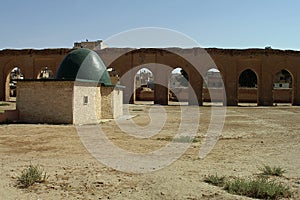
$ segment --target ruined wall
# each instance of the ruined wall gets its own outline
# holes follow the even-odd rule
[[[39,50],[27,49],[22,50],[4,50],[0,51],[0,100],[9,101],[9,87],[8,76],[14,67],[19,67],[24,76],[25,79],[36,79],[38,76],[42,68],[46,67],[51,70],[55,75],[60,64],[63,59],[71,49],[47,49]]]
[[[206,50],[220,71],[222,75],[226,92],[227,104],[233,106],[238,104],[239,100],[239,95],[243,99],[248,99],[253,93],[246,94],[248,97],[239,94],[238,82],[240,74],[247,69],[251,69],[257,76],[257,101],[258,105],[271,106],[277,98],[282,99],[287,95],[281,92],[273,94],[273,86],[275,74],[279,71],[283,69],[287,70],[292,76],[293,85],[291,95],[288,99],[294,105],[300,105],[300,51],[267,49],[246,49],[242,50],[234,49],[225,49],[209,48],[204,50]],[[191,64],[176,54],[186,55],[192,57],[196,57],[203,54],[203,50],[199,48],[185,49],[178,48],[156,49],[140,49],[118,48],[109,48],[98,51],[98,53],[108,67],[114,67],[117,72],[121,75],[138,66],[149,63],[160,63],[174,68],[181,67],[187,72],[190,78],[190,82],[195,91],[200,106],[202,103],[203,80],[201,76],[197,76]],[[33,50],[0,50],[0,100],[7,100],[7,78],[10,71],[16,66],[20,67],[26,79],[31,78],[36,78],[42,66],[47,66],[55,73],[60,63],[65,56],[71,49],[55,49]],[[158,86],[154,96],[154,102],[165,104],[168,96],[168,91]],[[133,81],[125,84],[124,102],[129,102],[130,97],[134,92]],[[201,61],[197,60],[197,66],[200,67],[202,76],[206,73],[208,69],[215,67],[208,64],[205,59]],[[154,71],[154,77],[158,77],[162,80],[167,80],[169,75],[162,76],[163,74],[158,71]]]
[[[27,123],[62,123],[73,124],[73,91],[74,83],[70,81],[19,81],[17,84],[17,103],[16,107],[19,112],[19,121]]]

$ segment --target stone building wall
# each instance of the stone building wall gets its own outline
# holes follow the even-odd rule
[[[73,110],[74,118],[73,123],[76,124],[97,124],[101,118],[101,100],[100,85],[97,86],[97,83],[83,82],[75,82],[74,91],[74,95],[73,104],[74,108]]]
[[[112,87],[101,87],[101,119],[110,119],[117,118],[123,115],[123,93],[122,89],[120,89]]]
[[[19,112],[19,122],[32,123],[77,124],[75,125],[84,124],[97,124],[102,119],[111,119],[119,117],[123,114],[123,102],[122,89],[102,86],[96,83],[88,82],[44,80],[36,80],[32,81],[27,80],[23,81],[19,81],[17,87],[17,109]]]
[[[113,94],[114,96],[112,100],[113,104],[113,117],[116,118],[121,117],[123,114],[123,90],[124,89],[120,88],[115,87],[113,91]]]
[[[73,102],[72,102],[74,83],[71,81],[19,81],[17,84],[17,105],[16,107],[19,112],[19,121],[27,123],[60,123],[73,124]]]

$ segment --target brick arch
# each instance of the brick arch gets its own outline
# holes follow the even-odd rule
[[[187,102],[188,100],[188,94],[189,90],[187,89],[189,82],[189,73],[179,66],[177,67],[172,67],[168,72],[169,76],[168,77],[168,81],[169,97],[169,101]],[[170,83],[174,83],[174,79],[177,79],[178,75],[177,77],[173,77],[176,75],[173,75],[173,71],[177,69],[180,69],[180,71],[178,72],[183,79],[181,79],[181,81],[178,86],[181,86],[179,87],[172,87],[175,86]],[[187,78],[182,75],[181,70],[184,70],[186,74]],[[182,84],[183,83],[185,84]]]
[[[295,91],[294,80],[294,76],[292,72],[285,67],[273,72],[273,91],[272,89],[273,99],[274,103],[293,103],[293,99],[295,98],[295,94],[294,89]],[[282,71],[286,71],[289,75],[291,78],[291,86],[290,84],[288,88],[276,88],[278,85],[275,83],[276,75]],[[280,82],[279,85],[280,87]]]
[[[273,74],[273,82],[276,75],[277,74],[283,70],[287,71],[291,77],[292,79],[292,83],[294,80],[294,75],[291,69],[290,69],[286,67],[282,67],[284,68],[280,68],[279,70],[274,70],[272,76]]]
[[[205,87],[205,86],[203,83],[202,90],[202,96],[203,102],[218,103],[223,103],[224,106],[226,103],[226,99],[225,82],[225,78],[226,74],[225,71],[224,66],[221,60],[216,59],[215,61],[214,59],[214,65],[208,64],[210,65],[205,65],[200,69],[202,70],[203,82],[205,82],[205,79],[209,71],[213,69],[217,70],[220,74],[220,81],[217,82],[219,82],[221,81],[220,85],[213,85]]]
[[[9,86],[10,82],[10,75],[13,69],[17,67],[19,68],[25,79],[26,75],[24,72],[26,72],[26,69],[23,65],[23,67],[16,63],[12,62],[11,62],[7,64],[4,71],[4,91],[5,97],[4,95],[5,101],[10,101],[10,84]]]
[[[240,81],[241,75],[247,71],[251,72],[255,75],[257,87],[258,87],[259,81],[259,77],[257,73],[254,69],[248,68],[245,69],[238,74],[238,79],[237,77],[238,83],[238,85],[240,85]]]
[[[298,69],[294,67],[292,63],[289,63],[285,61],[280,61],[282,62],[275,63],[277,64],[273,66],[272,71],[272,81],[274,84],[274,81],[276,74],[280,72],[281,70],[285,70],[289,73],[292,78],[292,83],[293,83],[296,77]]]
[[[220,72],[221,77],[220,77],[222,80],[224,86],[224,80],[223,82],[224,78],[224,72],[219,69],[219,68],[212,67],[208,69],[207,69],[205,73],[205,76],[207,76],[208,72],[212,70],[217,70],[218,72],[219,74]]]
[[[259,99],[257,98],[259,97],[258,93],[260,85],[259,77],[255,69],[254,69],[250,67],[242,70],[238,73],[237,83],[238,85],[238,103],[254,103],[258,104]],[[244,73],[248,72],[251,73],[253,79],[255,79],[256,85],[256,87],[251,85],[250,87],[243,85],[241,85],[241,81],[242,75],[246,75]],[[249,77],[244,77],[247,78]],[[244,82],[243,84],[245,84]]]
[[[168,66],[175,69],[175,68],[179,67],[186,71],[189,77],[194,77],[194,83],[203,83],[199,79],[200,75],[196,76],[196,70],[192,67],[193,65],[188,61],[182,57],[172,52],[162,49],[156,49],[150,48],[152,49],[135,49],[124,54],[120,56],[107,67],[114,67],[116,70],[121,71],[121,76],[138,66],[144,66],[150,63],[155,63]],[[155,102],[161,104],[168,105],[168,92],[158,86],[159,89],[155,90],[156,93],[155,98]],[[163,79],[168,79],[166,80],[162,80],[168,82],[169,72],[165,71],[162,69],[157,69],[151,72],[154,74],[152,75],[161,77]],[[124,96],[124,102],[129,102],[128,97],[126,97],[126,93],[130,92],[125,89]],[[137,70],[132,72],[132,74],[136,74]],[[131,87],[126,87],[131,89],[133,89],[132,85]],[[191,88],[195,85],[191,84]]]
[[[46,67],[41,67],[37,68],[36,72],[34,76],[34,78],[39,78],[40,74],[43,69],[47,67],[49,71],[50,70],[51,70],[53,74],[54,78],[56,75],[57,67],[49,66],[51,67],[48,66],[44,66]]]
[[[247,70],[251,70],[254,74],[255,72],[255,74],[258,80],[259,78],[259,74],[255,68],[251,67],[246,67],[241,69],[237,72],[238,78],[239,78],[241,74]]]
[[[293,79],[293,105],[300,105],[300,56],[300,51],[287,51],[271,49],[270,50],[260,49],[227,49],[207,48],[205,50],[214,61],[221,73],[225,83],[226,93],[226,105],[237,105],[237,78],[238,74],[245,69],[250,67],[258,75],[259,95],[259,105],[269,106],[272,105],[272,86],[274,74],[283,68],[289,71]],[[175,67],[188,68],[187,72],[192,80],[192,86],[195,88],[202,86],[202,79],[201,75],[195,76],[196,70],[184,60],[172,55],[168,49],[137,49],[139,50],[124,48],[109,48],[98,51],[106,66],[112,66],[112,60],[118,60],[117,64],[124,73],[134,66],[138,66],[143,58],[148,62],[154,62],[156,57],[161,61],[168,61],[168,66]],[[65,56],[72,49],[55,49],[33,50],[0,50],[0,67],[1,65],[0,76],[1,86],[0,97],[3,101],[5,97],[5,87],[6,77],[9,71],[8,66],[19,66],[26,78],[33,78],[37,71],[36,65],[40,63],[45,63],[58,66]],[[199,56],[204,52],[199,49],[195,48],[191,49],[169,48],[181,53],[187,54],[191,57]],[[202,74],[205,73],[207,67],[210,67],[206,59],[199,61],[196,66],[201,66]],[[133,50],[140,53],[141,57],[135,56],[131,56]],[[122,56],[115,56],[123,53]],[[199,93],[199,100],[202,95]],[[200,87],[198,91],[202,91]],[[123,56],[123,59],[118,58]],[[153,52],[151,56],[151,51]]]

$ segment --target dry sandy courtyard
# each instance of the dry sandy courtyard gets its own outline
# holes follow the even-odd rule
[[[68,125],[45,125],[13,124],[0,126],[0,143],[1,165],[0,188],[0,199],[121,199],[250,199],[245,197],[232,195],[217,187],[204,183],[203,179],[205,175],[220,175],[244,177],[252,177],[259,172],[258,168],[264,164],[283,167],[287,172],[278,181],[290,186],[294,194],[293,199],[300,199],[300,107],[280,106],[276,107],[228,107],[223,131],[216,145],[209,155],[202,160],[197,157],[210,120],[210,107],[200,107],[201,120],[197,135],[197,142],[193,143],[183,156],[172,164],[158,171],[142,174],[127,173],[115,170],[100,163],[90,155],[81,142],[74,126]],[[108,121],[100,124],[104,131],[113,143],[128,151],[137,152],[149,152],[160,148],[169,143],[171,138],[177,130],[180,119],[180,108],[176,106],[163,107],[167,114],[167,120],[163,129],[156,135],[147,139],[139,139],[129,136],[121,131],[114,121]],[[17,177],[29,164],[38,164],[42,166],[49,176],[45,183],[37,184],[27,189],[20,189],[15,186]],[[148,110],[150,106],[140,105],[130,105],[131,114],[136,116],[132,119],[141,126],[149,124]]]

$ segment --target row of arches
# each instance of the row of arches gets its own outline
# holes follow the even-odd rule
[[[17,81],[20,80],[27,78],[23,73],[21,68],[18,66],[14,66],[10,72],[8,74],[6,78],[6,90],[5,99],[8,101],[15,101],[16,93],[16,89]],[[47,67],[41,67],[36,77],[33,78],[40,79],[54,79],[55,77],[55,75],[52,70]]]
[[[256,73],[251,69],[246,69],[239,74],[238,81],[238,103],[257,103],[259,82],[259,79]],[[292,103],[293,83],[293,77],[291,73],[285,69],[282,69],[275,74],[273,82],[273,99],[275,104],[280,103]],[[137,72],[135,76],[135,93],[133,96],[133,101],[146,100],[153,100],[154,96],[154,83],[153,85],[154,76],[151,70],[146,67],[144,67]],[[188,74],[181,68],[176,68],[171,73],[169,79],[169,101],[188,101]],[[218,95],[219,100],[221,103],[223,99],[223,95],[221,92],[224,88],[221,72],[217,69],[213,68],[208,70],[204,78],[203,89],[203,101],[207,103],[211,101],[208,89],[211,91],[215,91]],[[14,101],[16,96],[16,86],[17,80],[26,78],[22,72],[21,68],[15,65],[7,76],[6,83],[6,100]],[[54,75],[53,71],[47,67],[41,67],[37,75],[36,79],[53,79]],[[112,68],[108,69],[114,81],[118,80],[118,72]]]
[[[238,102],[241,106],[245,103],[258,103],[259,76],[251,69],[246,69],[239,74],[238,79]],[[155,77],[152,71],[145,66],[136,73],[135,76],[134,88],[135,92],[132,96],[132,102],[139,101],[153,101],[154,97],[154,86],[153,82]],[[281,103],[292,103],[293,82],[293,78],[291,73],[285,69],[282,69],[275,74],[273,82],[273,96],[274,104]],[[175,68],[170,74],[168,82],[169,97],[169,101],[188,101],[188,74],[181,68]],[[224,95],[223,97],[224,86],[221,72],[215,68],[210,68],[203,78],[203,91],[202,89],[203,102],[211,102],[210,92],[215,92],[217,95],[217,100],[222,104]],[[115,75],[118,73],[113,69]]]

